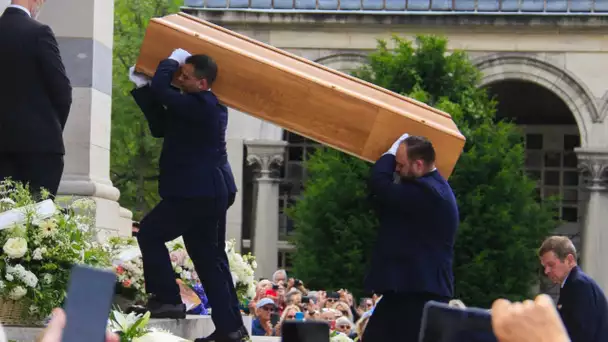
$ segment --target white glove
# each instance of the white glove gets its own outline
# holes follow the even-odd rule
[[[135,72],[135,67],[133,66],[129,68],[129,80],[135,84],[137,88],[141,88],[142,87],[150,84],[150,78],[143,74]]]
[[[181,65],[185,64],[186,59],[192,55],[188,52],[180,48],[173,51],[169,58],[174,60],[178,62]]]
[[[385,154],[389,154],[396,155],[398,149],[400,145],[405,139],[409,137],[409,134],[405,133],[395,141],[391,147]]]

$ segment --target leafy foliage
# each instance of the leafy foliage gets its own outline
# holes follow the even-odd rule
[[[537,281],[536,274],[538,263],[535,252],[542,239],[555,228],[551,201],[541,206],[535,199],[534,182],[524,174],[524,150],[521,133],[512,123],[497,122],[495,116],[495,103],[479,85],[480,73],[461,50],[447,54],[447,39],[435,36],[418,36],[414,42],[393,36],[394,49],[390,49],[387,41],[379,41],[376,51],[370,54],[368,64],[355,71],[354,75],[395,92],[406,95],[450,113],[467,140],[463,153],[450,180],[458,201],[461,219],[455,250],[456,297],[471,305],[488,307],[494,299],[501,297],[520,299],[528,296],[531,286]],[[369,174],[369,164],[331,149],[318,150],[307,164],[309,175],[303,197],[289,212],[296,224],[294,271],[312,285],[325,288],[347,287],[359,293],[377,224],[366,200],[365,182]]]
[[[157,168],[162,140],[152,137],[144,116],[130,95],[133,85],[128,78],[128,69],[135,64],[149,19],[153,17],[158,17],[177,12],[182,1],[178,0],[115,0],[113,69],[112,123],[111,160],[111,175],[113,183],[121,192],[120,204],[133,211],[135,219],[140,219],[143,214],[151,209],[159,200],[157,193]]]

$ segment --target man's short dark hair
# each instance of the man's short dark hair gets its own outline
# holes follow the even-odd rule
[[[410,160],[423,160],[425,164],[429,165],[435,162],[436,157],[434,148],[431,142],[427,138],[419,136],[410,136],[404,140],[406,148],[409,161]]]
[[[203,54],[193,55],[186,59],[186,63],[194,66],[194,72],[196,77],[200,79],[206,79],[210,87],[215,80],[217,75],[218,69],[217,65],[214,60],[210,57]]]

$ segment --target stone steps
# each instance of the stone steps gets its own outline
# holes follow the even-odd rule
[[[210,334],[215,328],[210,316],[194,315],[188,315],[186,319],[174,320],[176,319],[154,319],[150,320],[149,326],[169,331],[175,335],[191,340]],[[31,342],[35,341],[37,336],[42,332],[43,328],[35,327],[27,327],[5,326],[4,329],[6,333],[8,341],[27,342]],[[251,341],[258,342],[280,342],[280,337],[272,337],[254,336]],[[243,316],[244,322],[250,331],[252,319],[248,316]]]

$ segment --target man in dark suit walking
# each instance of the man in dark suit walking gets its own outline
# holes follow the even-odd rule
[[[557,305],[558,310],[572,342],[593,342],[608,341],[608,302],[602,290],[596,282],[581,270],[577,263],[577,253],[574,245],[569,238],[562,236],[553,236],[546,239],[540,247],[538,254],[545,273],[554,283],[561,285],[560,295]]]
[[[366,278],[366,291],[383,294],[370,318],[363,337],[363,342],[405,341],[417,342],[425,303],[431,300],[447,303],[453,295],[453,248],[459,220],[459,215],[455,197],[448,183],[435,168],[435,150],[427,138],[404,134],[393,145],[373,166],[369,183],[372,200],[375,204],[380,226],[372,259],[371,269]],[[400,182],[394,182],[394,172],[400,175]]]
[[[0,180],[10,177],[14,180],[29,184],[31,191],[36,195],[42,186],[54,196],[57,192],[64,167],[63,157],[65,152],[62,134],[66,123],[72,102],[72,88],[63,64],[56,39],[50,27],[35,20],[45,0],[13,0],[0,18],[0,72],[4,81],[0,83]]]
[[[181,235],[208,297],[212,310],[212,317],[216,330],[212,335],[196,341],[240,341],[247,337],[225,251],[226,217],[227,208],[232,204],[237,189],[227,158],[225,136],[227,125],[227,108],[221,104],[210,89],[217,73],[217,66],[211,58],[205,55],[192,55],[178,48],[167,60],[161,61],[151,82],[131,70],[131,80],[139,87],[131,93],[146,117],[153,136],[164,138],[160,164],[159,190],[162,200],[141,222],[137,237],[142,254],[146,289],[151,295],[146,308],[156,318],[185,318],[185,311],[174,276],[165,242],[175,239]],[[171,87],[173,75],[180,69],[179,84],[181,90]]]

